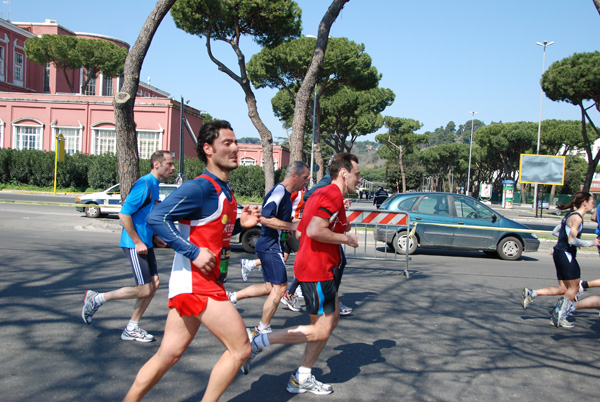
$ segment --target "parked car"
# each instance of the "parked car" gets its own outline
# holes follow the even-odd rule
[[[97,218],[104,214],[118,214],[121,209],[121,205],[120,184],[117,184],[101,192],[92,193],[83,195],[77,198],[75,202],[77,204],[81,204],[81,206],[76,206],[76,210],[80,212],[85,212],[86,217]],[[176,184],[171,184],[159,183],[159,199],[162,201],[175,190],[179,186]]]
[[[538,208],[547,209],[551,208],[550,207],[550,205],[548,201],[543,200],[539,200],[538,203]]]
[[[429,248],[480,250],[488,254],[494,254],[505,260],[518,260],[523,252],[537,252],[540,242],[535,234],[518,232],[514,229],[530,229],[524,225],[504,217],[484,204],[469,196],[450,193],[398,193],[389,198],[381,205],[380,210],[405,211],[409,214],[411,222],[418,223],[415,235],[411,240],[408,247],[409,254],[413,254],[418,247]],[[407,233],[405,228],[378,226],[374,230],[375,240],[385,242],[399,253],[406,253]],[[419,224],[420,223],[432,223],[471,226],[495,229],[491,230]]]
[[[238,203],[237,206],[237,217],[235,225],[234,230],[235,235],[233,235],[230,242],[233,243],[241,243],[244,250],[248,253],[255,253],[255,247],[261,232],[261,225],[259,224],[251,228],[245,228],[241,226],[240,221],[240,217],[243,206]]]

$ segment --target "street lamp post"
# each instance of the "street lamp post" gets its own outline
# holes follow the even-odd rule
[[[472,114],[471,134],[470,139],[469,157],[468,172],[467,185],[466,194],[469,195],[470,185],[471,164],[472,154],[472,145],[474,129],[474,115],[479,112],[473,111],[468,112]]]
[[[542,116],[543,90],[541,87],[540,94],[540,100],[539,119],[537,141],[537,145],[536,154],[539,155],[540,151],[541,130]],[[545,59],[546,47],[551,45],[555,43],[554,41],[551,42],[545,41],[543,43],[537,42],[535,43],[543,48],[542,76],[545,68]],[[538,216],[537,199],[538,187],[537,183],[535,183],[534,188],[534,201],[533,203],[536,210],[536,219]]]

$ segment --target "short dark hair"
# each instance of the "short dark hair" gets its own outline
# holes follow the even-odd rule
[[[221,129],[228,129],[234,131],[229,122],[222,120],[215,120],[204,124],[203,124],[198,135],[197,140],[197,148],[196,148],[198,157],[202,162],[207,163],[207,158],[205,153],[203,149],[204,144],[212,145],[217,137],[218,138]]]
[[[165,158],[165,154],[171,154],[170,151],[164,150],[157,150],[152,154],[150,159],[151,165],[151,169],[154,169],[154,162],[159,162],[159,164],[161,164]]]
[[[330,175],[333,180],[337,179],[339,173],[342,168],[345,168],[349,173],[352,169],[352,162],[359,163],[358,158],[354,155],[350,153],[343,152],[334,155],[329,168]]]

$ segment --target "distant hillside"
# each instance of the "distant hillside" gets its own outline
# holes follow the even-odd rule
[[[357,156],[360,162],[361,168],[366,168],[371,169],[383,167],[385,165],[385,161],[378,156],[377,151],[381,145],[374,141],[356,141],[353,147],[351,152]]]

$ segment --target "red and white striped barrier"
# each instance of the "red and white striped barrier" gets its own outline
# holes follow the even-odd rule
[[[350,210],[347,216],[348,220],[353,224],[360,224],[358,223],[369,224],[394,225],[406,225],[407,219],[407,214],[398,212],[379,211],[361,210]]]
[[[410,218],[407,213],[401,212],[395,212],[373,209],[350,208],[346,214],[347,218],[351,224],[354,231],[358,234],[359,229],[364,236],[361,240],[359,236],[359,247],[356,249],[349,249],[345,247],[347,258],[403,261],[404,265],[404,274],[408,279],[408,262],[410,258],[407,253],[398,258],[399,254],[388,252],[387,244],[379,248],[373,237],[373,228],[377,226],[384,226],[387,228],[399,231],[404,228],[409,233]],[[397,228],[393,227],[400,226]]]

